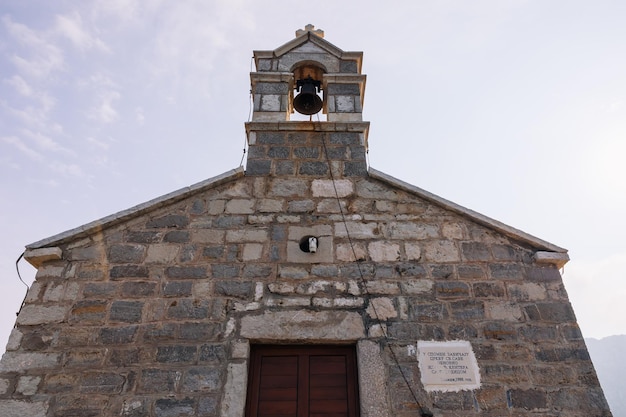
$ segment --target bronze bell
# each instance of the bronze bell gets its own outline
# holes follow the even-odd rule
[[[309,115],[316,114],[322,109],[323,103],[321,98],[317,94],[321,86],[321,82],[313,79],[310,76],[304,79],[297,80],[297,91],[300,93],[293,99],[293,106],[295,110],[302,114]]]

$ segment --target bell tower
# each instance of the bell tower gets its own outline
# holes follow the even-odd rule
[[[253,113],[251,122],[246,123],[249,149],[246,170],[246,175],[295,176],[358,176],[367,174],[366,154],[369,123],[362,120],[362,113],[366,76],[361,73],[363,52],[345,52],[324,39],[324,32],[307,24],[304,29],[296,31],[296,38],[272,51],[254,51],[254,58],[257,72],[251,72],[251,88],[253,99]],[[309,120],[292,120],[292,114],[307,115]]]

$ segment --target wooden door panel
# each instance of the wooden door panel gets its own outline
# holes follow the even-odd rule
[[[356,357],[353,346],[281,346],[259,345],[251,348],[249,381],[246,411],[246,417],[358,417],[358,399],[356,375]]]

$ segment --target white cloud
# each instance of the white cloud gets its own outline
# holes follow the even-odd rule
[[[19,130],[24,136],[29,138],[33,140],[41,150],[48,151],[60,152],[74,156],[76,155],[74,151],[62,146],[57,142],[50,137],[39,132],[35,132],[28,129],[23,128]]]
[[[626,279],[626,251],[595,261],[572,261],[566,265],[563,278],[571,301],[575,310],[579,324],[585,337],[600,338],[616,334],[626,334],[626,302],[626,287],[623,283]]]
[[[4,82],[14,87],[15,90],[21,95],[27,97],[31,97],[34,93],[33,89],[20,75],[15,75],[9,79],[5,79]]]
[[[6,143],[13,146],[30,158],[36,161],[40,161],[44,159],[42,155],[36,151],[32,149],[19,138],[14,136],[10,136],[6,137],[2,137],[1,140]]]
[[[49,35],[37,32],[20,23],[16,23],[8,16],[3,16],[2,21],[12,39],[27,48],[19,50],[21,55],[15,54],[11,56],[11,60],[21,73],[28,74],[35,77],[42,78],[46,77],[51,73],[62,69],[64,65],[64,60],[62,51],[55,45],[48,41]],[[25,54],[30,54],[28,58],[24,57]]]
[[[86,176],[81,167],[76,164],[67,164],[55,161],[48,165],[50,169],[60,174],[67,176],[82,178]]]
[[[109,144],[103,141],[100,141],[92,137],[88,137],[90,138],[87,138],[87,142],[93,146],[101,150],[108,150],[109,148]]]
[[[102,51],[108,52],[110,51],[107,45],[100,39],[89,33],[85,28],[81,17],[78,12],[74,12],[69,15],[57,15],[55,25],[55,31],[60,35],[68,39],[78,48],[84,51],[90,49],[95,48]]]
[[[98,104],[89,110],[88,115],[90,118],[103,123],[111,123],[117,120],[119,116],[118,112],[114,107],[114,101],[121,99],[121,94],[114,90],[109,90],[107,91],[103,91],[98,94]]]

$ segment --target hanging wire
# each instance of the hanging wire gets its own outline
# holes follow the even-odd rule
[[[250,122],[251,120],[253,109],[253,92],[251,88],[249,91],[249,110],[248,115],[247,122]],[[243,166],[243,162],[245,157],[247,146],[247,138],[245,134],[244,136],[244,143],[242,151],[242,155],[241,160],[239,166]],[[250,71],[252,74],[253,70],[254,56],[252,56],[250,62]]]
[[[26,297],[28,296],[28,292],[30,288],[28,284],[22,279],[19,269],[19,262],[24,256],[25,252],[22,252],[22,253],[18,258],[15,263],[18,277],[21,282],[26,286],[27,290],[24,297],[19,309],[16,313],[16,316],[20,316],[19,315],[26,301]]]
[[[360,263],[358,260],[355,248],[349,231],[345,214],[339,196],[325,140],[323,132],[321,135],[323,148],[326,160],[329,166],[330,175],[343,224],[346,231],[346,236],[356,263],[362,285],[368,301],[372,300],[367,285]],[[386,327],[382,322],[374,303],[370,303],[376,320],[377,321],[390,352],[391,356],[399,371],[401,376],[410,392],[413,399],[418,407],[421,417],[433,417],[433,413],[427,408],[422,405],[418,399],[416,393],[409,382],[408,378],[400,364],[396,354],[390,342],[390,338],[387,331]],[[316,115],[319,123],[319,114]]]
[[[25,252],[22,252],[22,253],[18,258],[15,263],[16,267],[17,274],[20,281],[26,286],[27,290],[30,289],[29,285],[22,279],[19,268],[19,262],[24,256]]]

